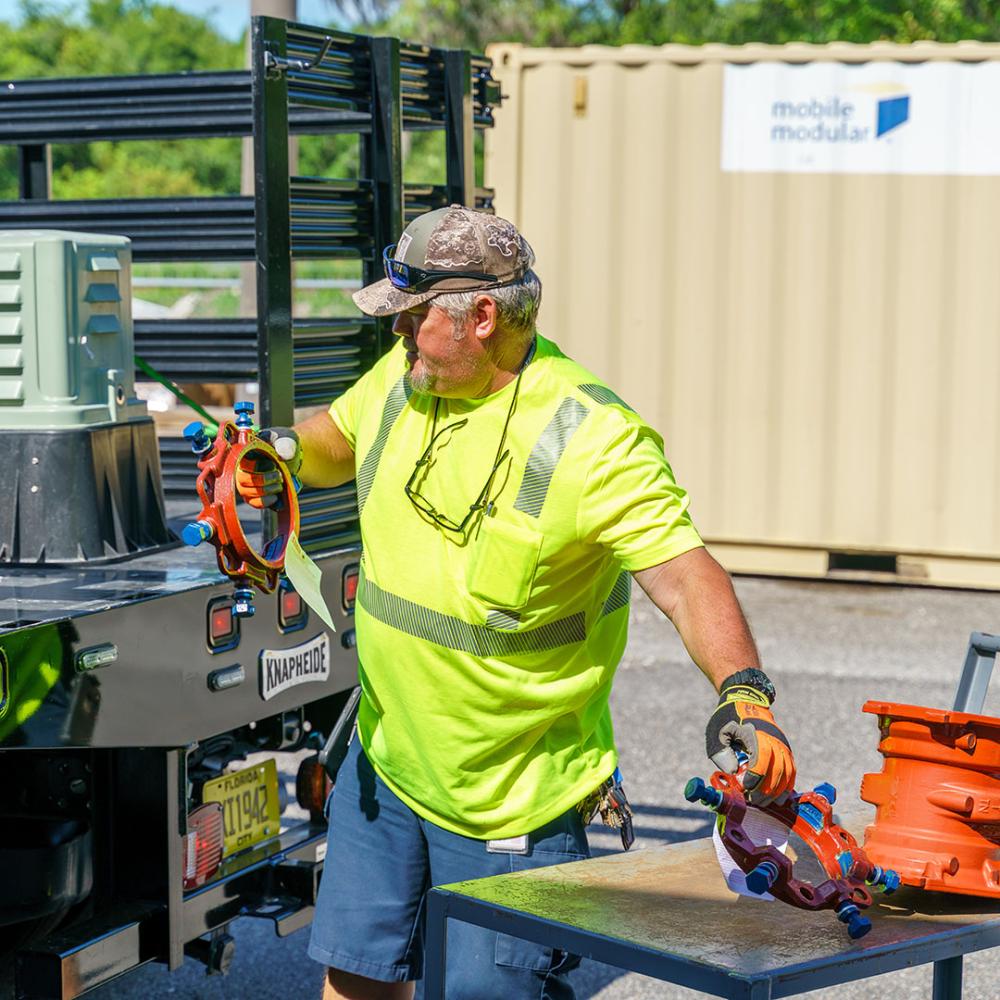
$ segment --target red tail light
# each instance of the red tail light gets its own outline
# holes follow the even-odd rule
[[[326,800],[333,785],[324,767],[319,763],[318,756],[314,755],[302,761],[299,767],[296,780],[296,797],[299,805],[317,818],[323,814]]]
[[[208,628],[207,636],[209,649],[214,653],[220,652],[234,648],[240,641],[240,620],[233,615],[233,603],[231,597],[216,597],[209,602],[207,610]]]
[[[280,594],[280,611],[283,622],[287,622],[296,619],[301,615],[302,609],[302,602],[301,597],[296,591],[288,589],[283,589]]]
[[[286,581],[282,581],[278,593],[278,617],[279,629],[284,633],[304,628],[308,617],[308,609],[298,592]]]
[[[357,565],[346,567],[343,574],[342,587],[342,598],[344,610],[349,611],[353,610],[356,600],[359,581],[359,569]]]
[[[191,890],[204,884],[215,872],[221,863],[224,841],[223,809],[221,803],[209,802],[198,807],[188,814],[188,832],[185,838],[185,848],[183,890]]]

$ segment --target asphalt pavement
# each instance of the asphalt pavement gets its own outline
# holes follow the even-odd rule
[[[735,583],[752,625],[767,670],[779,689],[775,712],[795,747],[800,789],[828,780],[840,790],[839,810],[861,805],[858,791],[863,773],[880,769],[875,718],[860,711],[868,698],[949,708],[971,631],[1000,631],[1000,594],[879,585],[742,578]],[[693,665],[670,623],[634,588],[630,641],[615,684],[612,706],[626,787],[636,811],[636,850],[710,834],[706,810],[688,804],[681,793],[687,778],[710,771],[703,754],[703,727],[715,699]],[[279,940],[267,922],[243,919],[231,925],[237,944],[235,963],[227,977],[206,977],[202,966],[191,960],[175,973],[150,965],[89,995],[95,1000],[161,1000],[168,997],[198,1000],[311,1000],[319,995],[323,971],[306,956],[308,929]],[[587,961],[572,976],[579,1000],[680,1000],[704,995]],[[859,1000],[877,996],[894,1000],[930,997],[931,965],[806,994],[819,1000]],[[1000,995],[1000,950],[969,955],[965,962],[965,1000],[996,1000]],[[594,854],[621,849],[616,833],[591,827]],[[1000,680],[996,678],[986,712],[1000,717]]]

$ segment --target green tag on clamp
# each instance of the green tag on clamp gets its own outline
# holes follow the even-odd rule
[[[332,616],[322,595],[321,586],[321,569],[303,550],[296,534],[292,531],[285,552],[285,575],[305,602],[323,621],[331,630],[336,631]]]

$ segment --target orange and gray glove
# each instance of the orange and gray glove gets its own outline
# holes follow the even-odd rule
[[[763,805],[794,789],[795,764],[788,739],[776,723],[770,709],[775,696],[774,686],[762,670],[751,668],[734,673],[721,684],[718,705],[710,718],[706,730],[706,753],[720,770],[734,774],[746,762],[743,785],[752,804]]]
[[[262,457],[257,459],[250,459],[240,464],[236,473],[236,485],[238,493],[249,505],[258,509],[273,507],[277,502],[283,490],[283,475],[270,459]],[[302,451],[298,435],[293,429],[284,427],[260,429],[258,436],[273,447],[292,475],[298,488],[297,476],[302,463]]]

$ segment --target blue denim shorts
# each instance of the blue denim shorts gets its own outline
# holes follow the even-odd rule
[[[423,974],[424,897],[430,886],[576,860],[590,856],[584,827],[575,807],[530,835],[528,854],[487,853],[486,842],[451,833],[418,816],[381,781],[355,738],[343,764],[328,805],[328,849],[311,934],[309,956],[327,966],[386,982],[418,980]],[[448,937],[447,997],[451,1000],[572,1000],[573,990],[562,975],[576,966],[580,959],[566,953],[452,920]]]

